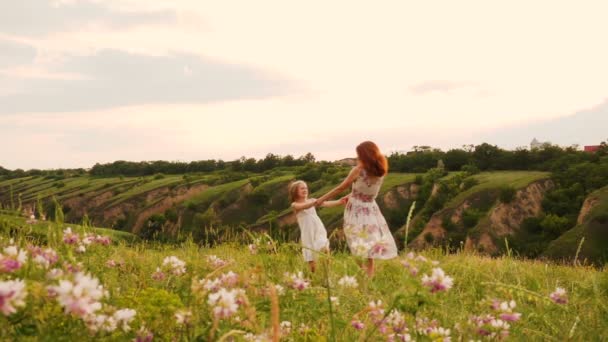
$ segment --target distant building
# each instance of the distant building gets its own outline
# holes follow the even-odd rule
[[[601,147],[600,145],[591,145],[589,146],[584,146],[584,152],[593,153],[597,152]]]

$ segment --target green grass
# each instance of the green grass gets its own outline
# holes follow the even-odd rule
[[[4,213],[0,213],[0,227],[5,230],[18,230],[23,235],[41,241],[46,241],[46,236],[51,229],[57,231],[65,227],[70,227],[75,231],[84,231],[85,229],[82,225],[67,223],[59,225],[49,221],[39,221],[34,224],[26,224],[26,218],[14,216]],[[120,231],[113,229],[94,227],[87,227],[86,230],[96,234],[107,235],[117,242],[133,242],[139,240],[137,236],[127,232]]]
[[[106,207],[111,207],[131,198],[145,193],[151,191],[155,189],[180,183],[184,181],[182,175],[169,175],[159,179],[153,179],[153,176],[146,178],[148,181],[142,184],[138,184],[127,191],[121,193],[115,196],[110,200]]]
[[[92,246],[83,254],[72,253],[70,247],[59,243],[49,245],[60,253],[60,262],[81,263],[85,271],[98,279],[110,295],[102,301],[108,309],[131,308],[137,312],[129,332],[89,333],[82,320],[65,314],[55,298],[48,297],[46,288],[59,282],[47,279],[44,271],[30,264],[11,275],[0,274],[0,282],[9,278],[26,279],[28,294],[25,307],[17,307],[17,313],[8,317],[0,315],[0,340],[54,340],[121,341],[132,340],[143,325],[154,334],[155,340],[218,340],[232,331],[240,342],[245,332],[259,334],[271,330],[271,303],[264,290],[269,284],[280,284],[285,287],[284,273],[302,271],[312,285],[304,291],[287,289],[286,294],[277,298],[279,321],[289,321],[293,328],[284,340],[305,341],[375,341],[386,340],[366,317],[365,309],[370,301],[382,300],[387,313],[394,308],[402,313],[413,339],[427,342],[428,337],[416,334],[415,318],[435,319],[440,326],[451,329],[452,340],[482,340],[466,324],[471,316],[491,313],[488,301],[494,299],[517,301],[515,311],[522,314],[520,321],[511,323],[510,340],[554,341],[596,341],[608,335],[608,272],[588,267],[567,267],[544,262],[525,261],[506,256],[492,259],[474,254],[462,253],[447,255],[440,250],[430,250],[423,253],[427,258],[437,260],[446,274],[454,278],[454,286],[450,291],[433,294],[421,284],[421,275],[430,273],[432,265],[418,261],[419,274],[413,277],[401,263],[404,257],[378,262],[376,276],[369,278],[357,267],[357,260],[347,253],[336,251],[319,263],[317,273],[311,275],[301,256],[300,245],[290,243],[276,244],[276,253],[261,244],[259,254],[251,255],[246,246],[229,242],[213,247],[200,247],[190,242],[174,246],[155,243],[117,244],[109,247]],[[214,278],[229,270],[239,274],[238,288],[243,288],[250,303],[249,314],[242,307],[238,313],[240,320],[222,320],[215,328],[207,294],[200,294],[192,290],[193,279]],[[167,256],[175,256],[186,262],[186,275],[169,277],[163,281],[154,281],[151,276]],[[176,325],[174,313],[181,308],[193,312],[191,324],[187,329]],[[566,288],[569,302],[565,305],[553,304],[548,296],[557,286]],[[205,259],[211,254],[231,262],[217,272]],[[351,289],[338,286],[338,280],[345,275],[355,276],[360,286]],[[24,230],[12,230],[11,235],[20,246],[33,242],[23,234]],[[362,320],[367,326],[363,331],[354,330],[349,323],[354,319]],[[340,304],[329,306],[328,295],[337,297]],[[2,247],[7,244],[8,235],[0,231]],[[111,268],[105,265],[111,259],[123,265]],[[300,324],[306,324],[310,330],[299,331]],[[462,333],[454,327],[456,323],[463,328]]]
[[[519,171],[498,171],[494,172],[484,172],[472,177],[479,181],[479,184],[467,190],[460,193],[448,202],[447,207],[454,207],[461,203],[468,197],[477,192],[492,189],[498,189],[504,186],[511,186],[517,189],[523,188],[533,182],[543,179],[549,178],[550,174],[545,172]]]
[[[219,198],[226,193],[237,189],[245,185],[250,182],[249,178],[237,181],[223,184],[211,187],[207,189],[198,195],[191,198],[183,203],[183,207],[187,207],[191,205],[201,205],[205,204],[207,205]]]
[[[393,187],[409,183],[413,183],[415,179],[418,174],[410,173],[390,173],[385,176],[384,181],[381,188],[380,193],[384,193]]]

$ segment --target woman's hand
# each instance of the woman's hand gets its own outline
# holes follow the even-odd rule
[[[322,206],[325,201],[326,200],[318,199],[316,200],[315,201],[315,206],[318,207]]]

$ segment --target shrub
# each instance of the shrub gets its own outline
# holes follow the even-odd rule
[[[477,224],[479,220],[484,214],[484,213],[476,209],[468,209],[463,211],[462,216],[462,221],[465,228],[471,228],[477,225]]]
[[[499,200],[503,203],[507,204],[512,202],[515,198],[516,192],[515,188],[508,186],[501,188],[499,196]]]
[[[155,173],[154,179],[157,180],[165,178],[165,175],[161,173],[157,173],[156,175]]]
[[[462,190],[467,190],[479,184],[479,182],[476,178],[470,177],[469,177],[465,179],[464,180],[462,183]]]
[[[480,170],[476,165],[472,164],[468,164],[463,166],[462,165],[461,171],[465,172],[469,175],[474,175],[479,173],[480,171]]]
[[[434,235],[433,237],[432,233],[428,232],[426,234],[425,232],[424,239],[425,241],[430,244],[433,243],[434,239]]]
[[[543,232],[548,233],[550,236],[557,237],[570,228],[570,223],[567,218],[558,216],[553,214],[549,214],[539,223],[542,228]]]

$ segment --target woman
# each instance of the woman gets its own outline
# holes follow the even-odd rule
[[[356,147],[358,162],[341,184],[317,200],[316,205],[320,205],[325,201],[339,194],[353,184],[344,213],[344,232],[352,254],[358,256],[367,258],[366,272],[371,277],[374,273],[374,259],[388,259],[396,257],[398,253],[394,239],[384,218],[375,200],[381,187],[384,177],[388,171],[388,162],[375,143],[367,140]]]

